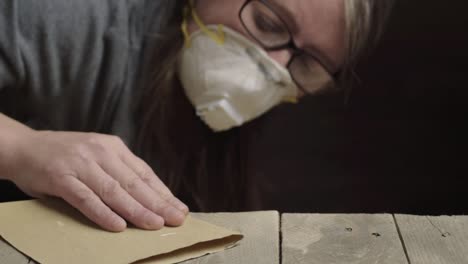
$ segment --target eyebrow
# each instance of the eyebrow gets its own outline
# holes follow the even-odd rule
[[[272,0],[259,0],[266,3],[272,7],[274,11],[279,13],[281,18],[287,24],[288,28],[292,35],[292,37],[299,32],[299,27],[293,13],[281,3],[277,3],[280,1]],[[324,52],[318,48],[314,45],[308,45],[307,47],[299,48],[303,50],[317,58],[331,74],[339,70],[339,67],[333,63],[333,60]]]

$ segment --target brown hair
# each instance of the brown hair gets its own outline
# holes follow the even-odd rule
[[[158,175],[173,191],[178,196],[190,206],[192,210],[213,211],[223,211],[242,210],[245,206],[242,193],[245,182],[245,176],[243,162],[248,158],[240,135],[241,130],[237,128],[224,133],[214,133],[197,117],[182,88],[177,76],[177,61],[183,46],[183,36],[180,29],[182,18],[183,1],[178,1],[174,8],[167,12],[167,23],[160,35],[156,36],[158,45],[152,55],[152,63],[154,70],[150,77],[150,82],[146,86],[140,102],[139,115],[138,153],[151,164]],[[347,4],[348,58],[342,76],[343,81],[349,73],[356,60],[370,42],[374,26],[384,24],[376,19],[386,15],[377,10],[389,10],[389,6],[383,3],[392,0],[345,0]]]
[[[240,156],[239,130],[235,129],[222,133],[214,133],[199,119],[185,95],[177,76],[177,61],[183,46],[183,36],[180,29],[182,21],[182,4],[177,4],[172,13],[167,11],[168,22],[161,34],[156,36],[158,45],[153,52],[151,60],[155,70],[151,74],[149,83],[145,89],[140,102],[139,114],[140,118],[137,151],[144,159],[152,165],[157,174],[170,188],[177,196],[186,202],[192,210],[212,211],[229,210],[235,210],[241,208],[242,201],[235,199],[219,199],[219,197],[234,197],[239,191],[239,175],[241,175]]]
[[[339,77],[339,86],[344,89],[348,97],[352,87],[357,78],[357,76],[354,71],[357,63],[364,57],[369,54],[377,44],[383,34],[385,26],[390,15],[394,4],[394,0],[345,0],[346,28],[346,58]]]

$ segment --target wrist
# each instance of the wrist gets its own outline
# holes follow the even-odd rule
[[[14,181],[14,176],[18,169],[21,159],[20,154],[26,146],[25,145],[29,138],[34,135],[35,130],[23,125],[16,126],[6,133],[2,133],[0,140],[0,145],[2,146],[0,149],[0,180],[7,180]]]

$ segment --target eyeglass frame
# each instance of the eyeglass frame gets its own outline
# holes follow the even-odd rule
[[[277,11],[269,4],[267,0],[246,0],[239,10],[239,19],[244,28],[251,37],[258,43],[267,51],[276,51],[280,50],[289,49],[293,51],[293,52],[286,66],[292,78],[297,85],[299,89],[306,94],[311,94],[312,92],[308,91],[297,81],[295,79],[290,67],[295,58],[300,56],[304,54],[313,58],[319,63],[330,77],[334,84],[340,72],[333,73],[320,59],[297,46],[294,40],[293,35],[287,23]],[[242,17],[242,15],[245,9],[250,3],[255,1],[259,2],[266,6],[283,24],[289,36],[289,40],[287,43],[275,46],[268,47],[253,34],[246,25]]]

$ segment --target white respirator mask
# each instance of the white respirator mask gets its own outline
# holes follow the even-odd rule
[[[187,24],[184,20],[182,27],[186,40],[185,46],[178,63],[178,75],[189,100],[195,108],[198,116],[215,132],[225,131],[239,126],[260,116],[276,106],[284,102],[297,103],[298,89],[287,69],[271,58],[261,47],[235,31],[220,25],[216,26],[212,25],[205,26],[196,14],[194,8],[185,10],[191,13],[200,30],[190,35],[188,33]]]

